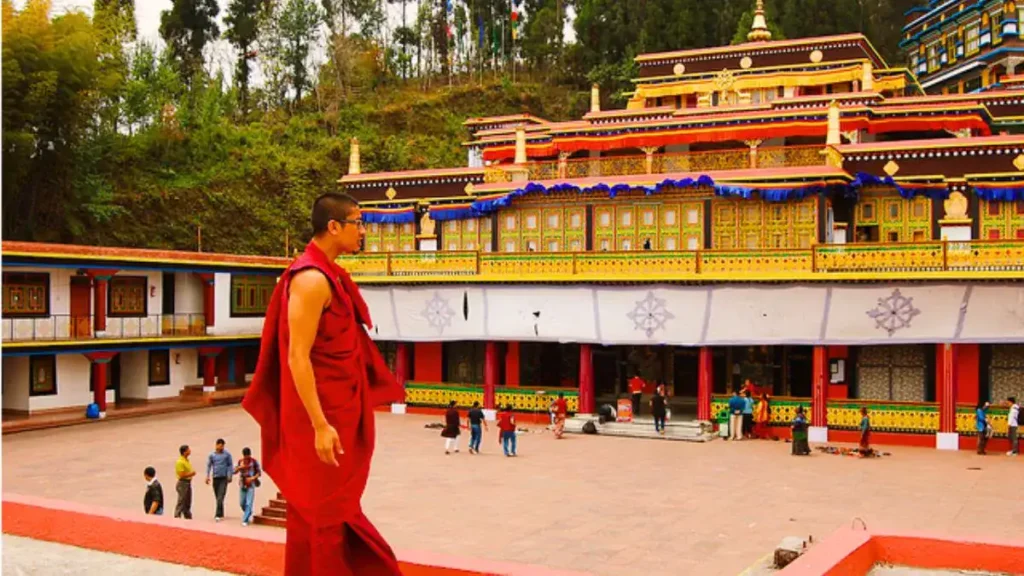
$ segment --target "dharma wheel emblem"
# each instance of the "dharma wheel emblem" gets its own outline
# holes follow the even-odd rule
[[[446,327],[450,327],[455,314],[450,305],[448,300],[442,297],[439,292],[435,292],[433,298],[425,302],[425,307],[421,313],[431,327],[437,331],[438,335],[442,335]]]
[[[649,339],[657,332],[665,329],[667,321],[673,319],[674,315],[666,309],[666,299],[657,298],[652,291],[649,291],[644,299],[636,302],[634,309],[628,313],[627,317],[633,321],[635,330],[642,330]]]
[[[899,289],[895,289],[889,297],[878,299],[878,305],[873,309],[866,312],[867,315],[875,320],[876,328],[884,329],[890,337],[898,331],[911,326],[911,320],[922,312],[913,305],[913,297],[906,297],[902,295]]]

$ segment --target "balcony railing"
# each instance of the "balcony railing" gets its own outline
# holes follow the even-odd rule
[[[769,278],[784,280],[789,276],[823,275],[852,273],[1017,272],[1024,272],[1024,241],[973,240],[961,242],[934,241],[917,243],[896,243],[824,244],[805,249],[748,249],[677,251],[484,253],[480,252],[432,252],[374,253],[340,259],[339,263],[357,277],[461,277],[474,276],[515,280],[573,280],[642,279],[650,276],[698,280],[702,277]]]
[[[754,155],[749,148],[697,152],[688,152],[592,158],[575,158],[564,161],[564,174],[560,172],[560,162],[556,160],[528,162],[522,165],[527,171],[529,180],[571,179],[604,176],[616,176],[748,169],[752,167],[761,168],[773,168],[823,165],[825,161],[822,154],[823,146],[758,147]],[[491,167],[486,174],[486,182],[511,181],[512,175],[498,167]]]
[[[106,329],[98,336],[94,330],[95,318],[90,315],[75,316],[66,314],[35,318],[12,318],[6,317],[2,319],[2,338],[4,342],[85,340],[96,339],[115,339],[172,336],[206,336],[205,315],[201,313],[187,314],[151,315],[139,317],[107,317],[106,322]]]

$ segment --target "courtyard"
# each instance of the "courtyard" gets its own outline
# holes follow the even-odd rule
[[[598,575],[661,574],[736,575],[770,552],[784,536],[813,536],[817,541],[859,518],[869,527],[991,537],[1018,536],[1024,504],[1012,488],[1024,470],[1024,460],[998,455],[980,457],[971,452],[946,453],[922,448],[884,447],[893,455],[868,461],[819,453],[806,458],[790,457],[787,443],[760,441],[729,443],[718,440],[704,444],[590,436],[568,436],[559,442],[538,426],[520,437],[518,459],[501,456],[494,427],[486,433],[482,456],[467,455],[463,436],[461,454],[445,456],[439,430],[423,428],[439,417],[378,414],[378,448],[363,508],[394,548],[583,571]],[[10,435],[3,438],[3,483],[5,492],[137,510],[142,516],[143,467],[155,466],[168,500],[165,515],[174,510],[173,467],[179,444],[190,443],[197,471],[192,521],[213,524],[213,491],[202,482],[207,454],[220,437],[237,459],[246,445],[259,457],[258,427],[238,405]],[[226,524],[240,522],[236,484],[228,491]],[[264,507],[277,491],[270,480],[258,492],[256,508]],[[279,530],[255,525],[249,530]]]

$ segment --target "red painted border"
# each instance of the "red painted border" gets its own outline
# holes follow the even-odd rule
[[[954,538],[915,533],[870,532],[845,527],[812,548],[797,560],[780,572],[780,576],[864,576],[875,563],[888,563],[919,568],[987,571],[997,573],[1019,573],[1024,565],[1024,541]]]
[[[150,516],[114,509],[5,493],[3,497],[2,520],[3,533],[123,555],[252,576],[277,576],[283,573],[285,532],[247,529],[239,526],[214,525],[178,520],[164,516]],[[398,552],[403,576],[588,576],[584,573],[559,571],[538,567],[467,558],[456,558],[431,552]]]

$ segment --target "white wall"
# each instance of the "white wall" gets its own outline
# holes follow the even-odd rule
[[[71,277],[76,274],[74,270],[62,268],[30,267],[7,267],[3,271],[15,273],[48,273],[50,278],[50,299],[49,308],[51,317],[45,318],[3,318],[0,322],[0,333],[4,339],[19,340],[31,340],[34,334],[36,339],[66,339],[70,333],[70,285]],[[90,316],[92,313],[93,300],[90,296]]]
[[[231,317],[231,273],[215,273],[215,325],[212,329],[208,328],[208,334],[225,335],[252,335],[261,333],[263,323],[263,317]]]
[[[93,394],[89,389],[89,382],[91,363],[86,357],[80,354],[62,354],[56,356],[57,380],[57,394],[46,396],[31,396],[29,400],[30,412],[78,406],[86,406],[93,402]],[[115,394],[112,390],[107,390],[107,403],[113,403]]]
[[[203,311],[203,283],[201,279],[193,273],[181,272],[175,273],[175,297],[174,302],[176,314],[201,314]]]
[[[170,385],[148,387],[149,400],[174,397],[179,395],[185,386],[201,384],[201,379],[197,378],[198,350],[194,348],[184,349],[170,349],[169,355],[170,363]]]
[[[148,372],[149,350],[137,350],[135,351],[123,352],[119,354],[121,371],[120,378],[121,397],[135,399],[149,399]]]
[[[6,410],[16,410],[24,412],[29,412],[29,357],[5,357],[2,361],[2,407]]]
[[[133,317],[112,317],[108,309],[107,325],[105,333],[107,337],[122,337],[159,336],[161,332],[160,316],[162,311],[162,272],[157,270],[126,270],[119,272],[119,276],[131,276],[138,277],[143,276],[147,278],[147,316],[143,318]]]

